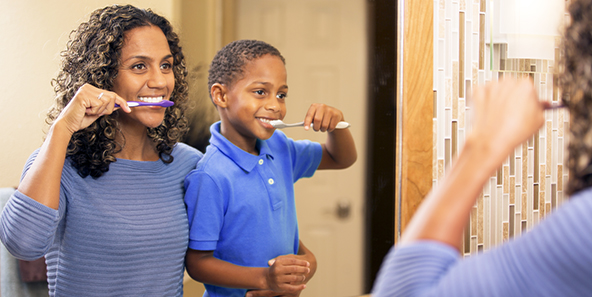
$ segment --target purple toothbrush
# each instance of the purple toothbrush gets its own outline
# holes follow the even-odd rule
[[[152,106],[169,107],[175,104],[174,103],[174,102],[167,100],[163,100],[159,102],[153,102],[133,101],[128,101],[127,103],[129,107],[148,106]],[[121,107],[117,104],[115,104],[115,107]]]

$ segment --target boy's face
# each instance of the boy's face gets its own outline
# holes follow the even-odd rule
[[[272,120],[283,119],[286,113],[285,101],[288,92],[287,79],[287,73],[281,58],[271,55],[265,55],[244,65],[243,77],[236,81],[226,92],[226,105],[221,114],[223,120],[221,133],[231,142],[246,151],[252,152],[257,139],[265,140],[271,137],[275,128],[268,123]]]

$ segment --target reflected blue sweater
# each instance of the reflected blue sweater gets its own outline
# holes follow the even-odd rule
[[[457,251],[451,247],[438,242],[426,241],[413,243],[393,248],[384,260],[372,293],[373,297],[395,296],[399,297],[406,296],[549,296],[592,296],[592,237],[589,232],[592,228],[592,189],[587,189],[575,195],[531,230],[519,237],[479,255],[461,260]]]
[[[81,178],[67,159],[62,174],[59,210],[53,210],[16,191],[8,202],[0,218],[0,238],[10,252],[20,259],[34,259],[46,255],[50,296],[183,296],[182,282],[184,271],[184,258],[188,241],[188,222],[183,199],[184,195],[183,180],[202,156],[200,152],[184,144],[178,144],[173,151],[174,161],[168,165],[161,161],[145,162],[120,159],[110,165],[109,171],[97,179],[91,177]],[[26,172],[38,153],[34,152],[25,166]]]

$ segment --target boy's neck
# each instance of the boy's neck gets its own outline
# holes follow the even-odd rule
[[[250,154],[255,155],[259,155],[259,150],[257,147],[257,139],[255,138],[250,139],[238,134],[235,130],[226,129],[223,121],[222,120],[220,127],[220,134],[226,138],[229,141],[244,151]]]

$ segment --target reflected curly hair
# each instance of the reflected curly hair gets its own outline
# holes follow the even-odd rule
[[[218,83],[231,87],[233,83],[242,78],[245,64],[267,54],[279,57],[285,65],[285,59],[277,49],[271,45],[262,41],[254,40],[238,40],[230,43],[225,46],[217,52],[210,65],[208,79],[208,94],[213,84]]]
[[[570,108],[570,126],[567,165],[570,177],[567,183],[567,194],[571,195],[592,185],[592,51],[592,0],[576,0],[571,2],[568,10],[571,16],[571,23],[566,27],[561,48],[563,56],[560,58],[558,84],[563,93],[562,99],[564,104]]]
[[[154,25],[160,28],[166,37],[174,59],[173,68],[175,84],[171,99],[176,104],[167,108],[163,122],[157,128],[147,128],[147,134],[155,143],[160,159],[167,163],[173,162],[172,149],[188,130],[187,120],[184,115],[188,99],[187,69],[178,37],[168,20],[147,9],[140,9],[130,5],[121,6],[113,5],[93,11],[88,21],[81,23],[77,29],[71,32],[70,39],[65,50],[61,52],[61,69],[52,83],[55,93],[55,102],[47,114],[46,124],[52,125],[60,113],[74,96],[79,88],[86,83],[105,90],[112,90],[114,80],[118,73],[121,50],[124,45],[124,34],[137,27]],[[116,161],[114,154],[120,151],[126,143],[118,143],[115,138],[118,127],[117,121],[119,110],[109,115],[102,116],[85,129],[75,132],[70,141],[67,152],[67,156],[82,177],[90,176],[97,178],[109,169],[109,164]]]

